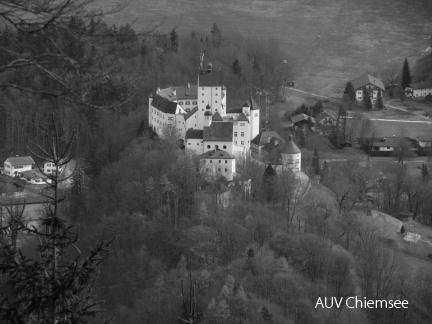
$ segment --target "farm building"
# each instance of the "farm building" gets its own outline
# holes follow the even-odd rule
[[[366,73],[351,81],[352,86],[353,85],[356,95],[356,100],[359,101],[363,100],[363,87],[367,90],[371,99],[373,103],[376,101],[378,94],[378,90],[385,91],[384,83],[379,79]]]

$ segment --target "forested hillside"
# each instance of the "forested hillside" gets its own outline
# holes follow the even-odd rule
[[[73,159],[77,164],[70,188],[63,188],[54,174],[54,201],[41,216],[41,229],[26,229],[18,208],[3,205],[0,211],[0,323],[7,323],[160,323],[424,323],[432,317],[432,273],[428,256],[412,251],[413,259],[403,254],[400,229],[393,229],[389,238],[373,223],[363,222],[360,215],[366,210],[372,183],[378,178],[375,172],[360,165],[360,161],[349,161],[335,168],[323,167],[322,182],[298,179],[289,171],[280,173],[247,159],[238,164],[240,177],[231,189],[230,205],[222,203],[227,183],[223,178],[207,179],[200,173],[196,156],[180,148],[175,137],[159,138],[147,125],[148,95],[157,88],[196,82],[200,51],[205,53],[205,59],[224,72],[228,106],[236,105],[256,91],[255,86],[275,92],[286,79],[296,75],[295,60],[274,40],[255,36],[241,36],[227,26],[210,22],[200,31],[178,32],[172,28],[165,32],[151,29],[139,34],[129,25],[111,25],[98,18],[67,7],[65,16],[55,9],[53,19],[24,25],[12,19],[0,34],[1,142],[3,157],[15,154],[30,154],[26,147],[50,157],[57,166]],[[409,309],[324,309],[316,306],[318,298],[349,296],[372,299],[408,299]],[[404,204],[404,168],[398,165],[394,178],[383,180],[387,195],[376,199],[389,209]],[[432,220],[426,182],[423,200],[410,200],[422,213],[424,222]],[[251,192],[245,191],[240,183],[251,179]],[[313,180],[320,161],[314,171],[309,164],[305,170]],[[35,15],[47,9],[28,7]]]
[[[394,64],[400,65],[407,56],[412,62],[417,59],[420,51],[431,45],[423,38],[431,34],[432,28],[430,17],[432,8],[429,0],[410,1],[406,0],[365,0],[360,2],[353,0],[309,0],[305,1],[293,0],[255,0],[251,1],[239,0],[230,1],[224,0],[218,2],[183,0],[174,2],[166,0],[149,0],[144,7],[141,0],[133,0],[125,10],[109,17],[111,22],[133,22],[136,29],[146,28],[150,22],[164,22],[159,28],[167,33],[175,25],[181,33],[188,33],[190,29],[205,30],[209,21],[215,21],[225,29],[235,30],[245,36],[255,35],[264,38],[273,37],[284,50],[297,59],[299,72],[297,76],[298,85],[302,89],[327,95],[340,95],[347,81],[359,76],[366,72],[379,77],[385,68]],[[103,1],[114,5],[116,0]]]

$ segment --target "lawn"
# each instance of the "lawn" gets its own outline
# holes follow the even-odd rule
[[[431,27],[432,23],[426,14],[407,1],[401,0],[364,0],[360,3],[353,0],[220,0],[216,2],[211,1],[183,0],[170,1],[166,0],[132,0],[124,11],[108,16],[108,22],[119,24],[131,23],[137,30],[148,30],[152,24],[163,21],[159,29],[165,33],[176,27],[183,37],[189,37],[192,30],[209,32],[211,26],[215,21],[225,33],[236,31],[245,35],[254,35],[266,38],[272,37],[278,40],[287,53],[295,58],[295,67],[298,72],[297,83],[299,88],[327,95],[339,95],[347,81],[365,72],[377,75],[387,65],[394,63],[401,64],[406,56],[412,62],[418,58],[418,54],[426,45],[423,36]],[[99,0],[105,9],[111,7],[119,0]]]

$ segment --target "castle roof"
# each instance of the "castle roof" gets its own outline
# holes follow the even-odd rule
[[[157,94],[153,96],[153,100],[151,103],[151,105],[162,112],[170,114],[175,114],[177,109],[177,103],[169,100]]]
[[[217,112],[213,115],[212,120],[214,122],[223,122],[223,119],[221,115]]]
[[[170,87],[175,91],[176,95],[175,96],[177,100],[196,99],[197,97],[197,90],[198,86],[196,85],[191,85],[187,86],[182,86]]]
[[[379,88],[384,91],[385,89],[383,82],[379,79],[366,73],[351,81],[352,84],[355,90],[359,89],[366,85],[371,84]]]
[[[34,160],[29,156],[20,156],[16,157],[10,157],[5,161],[9,161],[9,163],[13,166],[30,165],[35,164]]]
[[[300,149],[297,146],[292,140],[290,137],[290,140],[282,146],[281,151],[282,154],[297,154],[301,153]]]
[[[208,127],[204,127],[204,132],[203,137],[204,141],[215,141],[232,142],[233,138],[233,123],[227,122],[216,122],[218,123],[213,123]]]
[[[252,96],[243,104],[242,108],[243,107],[250,107],[251,110],[259,110],[260,108],[260,107],[256,102]]]
[[[237,119],[235,120],[238,121],[245,121],[249,122],[249,120],[244,113],[241,113]]]
[[[186,132],[185,138],[188,139],[203,139],[203,130],[199,130],[190,128]]]
[[[328,113],[329,112],[324,112],[322,113],[316,117],[315,116],[315,120],[317,123],[326,118],[329,117],[335,120],[336,120],[336,118]]]
[[[199,156],[200,159],[204,158],[209,159],[234,159],[234,157],[227,152],[223,150],[217,149],[214,150],[205,152]]]
[[[196,111],[197,113],[198,107],[195,107],[186,114],[188,115],[185,115],[184,119],[186,120],[188,119],[195,114]]]
[[[210,72],[205,72],[201,74],[200,72],[198,80],[198,86],[207,87],[212,87],[221,86],[222,88],[223,82],[223,76],[221,71],[214,71]]]

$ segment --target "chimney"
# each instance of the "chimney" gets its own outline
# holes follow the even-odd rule
[[[190,83],[187,83],[187,88],[190,88]]]
[[[212,63],[209,63],[207,67],[207,71],[208,73],[212,73]]]

